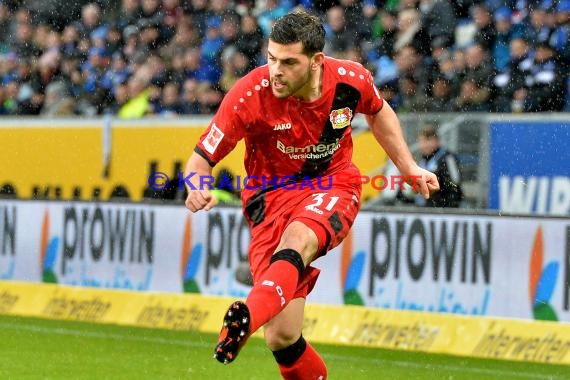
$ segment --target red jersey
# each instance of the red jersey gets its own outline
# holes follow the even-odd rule
[[[352,162],[351,122],[356,113],[375,114],[381,109],[384,101],[375,86],[370,72],[359,63],[326,57],[324,61],[322,96],[315,101],[305,102],[294,97],[278,98],[271,91],[268,65],[257,68],[238,81],[226,95],[208,128],[201,137],[195,150],[213,166],[228,154],[243,137],[246,145],[245,166],[248,176],[257,176],[259,181],[253,180],[252,186],[262,186],[262,178],[276,178],[292,177],[299,178],[327,176],[346,170],[356,170]]]

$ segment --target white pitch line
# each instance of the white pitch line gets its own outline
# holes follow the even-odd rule
[[[103,339],[109,339],[121,341],[128,341],[152,343],[185,347],[212,347],[214,343],[187,340],[173,339],[168,339],[153,337],[126,335],[98,332],[88,332],[67,328],[58,327],[54,328],[30,324],[21,325],[23,324],[0,323],[0,329],[7,330],[32,332],[37,333],[62,335]],[[493,370],[484,368],[472,367],[465,367],[441,364],[430,364],[424,365],[410,361],[392,360],[386,360],[378,358],[373,359],[350,355],[324,354],[323,356],[332,360],[342,360],[359,363],[363,363],[372,361],[381,365],[393,365],[404,368],[408,368],[432,370],[436,371],[440,369],[446,370],[451,372],[470,373],[482,375],[488,375],[509,376],[524,379],[549,380],[554,380],[558,379],[557,377],[504,370]],[[265,348],[255,347],[251,348],[260,352]]]

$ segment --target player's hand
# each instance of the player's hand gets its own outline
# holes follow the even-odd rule
[[[191,211],[196,212],[203,209],[208,212],[217,203],[215,198],[209,190],[204,189],[202,190],[192,190],[188,191],[188,195],[184,205]]]
[[[426,199],[429,199],[430,195],[440,190],[439,182],[435,174],[429,171],[419,167],[415,167],[410,173],[406,175],[407,183],[412,186],[413,191],[414,191],[422,196]]]

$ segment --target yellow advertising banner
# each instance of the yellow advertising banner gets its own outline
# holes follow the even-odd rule
[[[561,364],[570,364],[570,324],[457,315],[369,308],[357,306],[334,306],[309,304],[305,316],[304,335],[310,340],[321,343],[350,345],[499,359]],[[0,314],[127,325],[156,328],[200,331],[214,333],[219,331],[222,316],[232,299],[225,297],[210,297],[193,294],[162,294],[61,286],[57,285],[10,282],[0,282]]]
[[[12,186],[18,198],[25,199],[33,197],[44,199],[74,199],[87,200],[96,199],[107,200],[114,194],[136,201],[142,200],[145,191],[149,192],[148,178],[152,172],[163,171],[172,180],[176,179],[194,148],[196,142],[208,123],[206,118],[190,121],[144,120],[128,122],[115,121],[108,129],[103,120],[73,122],[67,121],[36,123],[28,125],[0,126],[0,140],[2,144],[0,158],[5,164],[0,175],[0,187]],[[222,162],[216,168],[226,167],[234,173],[243,173],[243,144],[241,144]]]
[[[4,193],[12,192],[20,199],[38,198],[45,199],[107,200],[114,196],[140,202],[144,197],[157,198],[148,183],[150,174],[161,171],[171,181],[176,181],[197,141],[209,122],[209,117],[198,117],[191,119],[148,119],[133,121],[107,120],[69,120],[3,121],[0,125],[0,140],[2,144],[0,159],[4,164],[0,176],[0,187]],[[355,161],[364,174],[376,171],[386,163],[386,155],[378,146],[370,131],[354,134]],[[215,167],[214,177],[222,167],[243,178],[245,174],[243,161],[245,145],[241,141],[234,151]],[[367,184],[364,197],[369,198],[377,195],[378,191]]]

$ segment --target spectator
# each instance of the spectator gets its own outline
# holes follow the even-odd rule
[[[181,21],[184,17],[184,9],[179,0],[163,0],[162,8],[164,13],[163,23],[166,28],[173,31]]]
[[[372,34],[372,27],[371,18],[364,13],[363,1],[353,0],[339,0],[339,5],[343,8],[347,24],[355,31],[355,36],[356,45],[360,46],[362,42],[371,40]]]
[[[148,107],[145,115],[159,115],[161,112],[161,100],[164,83],[161,82],[155,79],[151,79],[150,83],[145,91],[148,93]]]
[[[74,106],[75,104],[73,100],[69,95],[66,85],[63,81],[53,81],[46,87],[45,96],[45,100],[40,111],[40,116],[47,118],[50,118],[74,115]]]
[[[258,23],[265,37],[269,35],[274,21],[287,13],[290,10],[282,4],[279,0],[266,0],[264,5],[263,2],[256,2],[255,15],[257,15]]]
[[[394,53],[394,45],[396,38],[398,28],[397,17],[397,12],[380,11],[380,27],[382,31],[378,38],[373,43],[375,55],[370,55],[368,59],[374,59],[376,56],[379,57],[383,56],[392,57]]]
[[[161,9],[161,0],[140,0],[141,4],[141,16],[138,22],[147,25],[153,25],[159,27],[163,25],[164,17],[164,13]]]
[[[9,114],[9,112],[6,106],[7,100],[7,93],[5,88],[4,87],[0,87],[0,116],[4,116]]]
[[[426,94],[427,85],[428,85],[429,70],[423,62],[423,57],[421,56],[413,45],[407,45],[396,51],[395,56],[395,61],[398,71],[399,76],[407,78],[412,78],[416,86],[417,91],[414,92],[422,95]],[[404,97],[407,95],[401,93]]]
[[[520,39],[528,39],[528,58],[532,61],[535,45],[547,42],[552,48],[558,78],[552,83],[560,94],[557,99],[570,96],[562,83],[569,81],[570,53],[570,0],[536,0],[504,3],[498,0],[473,1],[437,0],[389,0],[384,2],[347,0],[313,2],[268,0],[259,2],[219,0],[123,0],[116,5],[117,9],[100,8],[109,1],[79,0],[59,8],[48,8],[53,0],[6,1],[0,1],[0,29],[6,32],[0,36],[0,54],[7,56],[0,73],[7,88],[4,92],[2,113],[36,114],[42,109],[47,86],[55,80],[62,81],[76,103],[75,112],[81,115],[96,115],[114,109],[115,93],[122,82],[146,63],[148,54],[160,56],[161,79],[150,78],[162,87],[168,80],[181,84],[188,78],[195,78],[203,88],[209,87],[213,90],[200,95],[204,103],[199,111],[194,105],[191,112],[204,112],[216,104],[218,84],[226,91],[245,69],[235,67],[247,61],[246,71],[266,63],[266,45],[260,23],[270,28],[272,20],[297,5],[314,9],[324,18],[328,14],[333,24],[341,25],[336,34],[336,56],[359,61],[374,73],[375,82],[402,110],[445,109],[448,103],[433,91],[447,93],[450,81],[453,101],[462,110],[484,110],[486,105],[494,112],[537,112],[561,108],[560,104],[541,104],[537,99],[529,100],[530,92],[537,90],[534,74],[520,73],[520,64],[511,60],[511,47],[523,44]],[[465,9],[471,9],[473,36],[457,36],[459,27],[469,22]],[[54,51],[55,63],[42,63],[43,76],[35,63],[43,54]],[[484,56],[481,64],[473,64],[473,46],[480,46]],[[109,62],[116,52],[123,56],[118,70],[112,71]],[[540,73],[548,72],[536,61],[532,67]],[[103,67],[97,68],[101,50],[105,51]],[[458,14],[446,16],[452,7],[460,10]],[[521,78],[532,82],[521,86]],[[463,39],[475,41],[465,46]],[[181,100],[185,93],[182,89],[179,93]]]
[[[455,155],[441,145],[437,130],[434,125],[427,124],[421,130],[418,136],[418,141],[421,154],[421,158],[419,161],[419,166],[433,172],[437,176],[440,186],[440,190],[427,200],[421,197],[415,197],[415,205],[429,207],[459,207],[463,197],[463,193],[461,185],[461,174],[459,164]]]
[[[101,80],[101,87],[108,91],[111,91],[120,84],[125,83],[130,75],[130,71],[127,64],[126,60],[124,56],[121,52],[115,52],[112,56],[111,65],[106,71],[103,76]]]
[[[570,69],[570,0],[559,0],[556,10],[554,23],[555,27],[549,40],[550,45],[555,49],[558,55],[565,66],[566,70],[566,73],[570,72],[569,67]]]
[[[83,6],[81,10],[81,19],[75,22],[74,24],[76,27],[81,38],[89,38],[92,32],[99,27],[102,26],[101,9],[98,4],[94,3],[90,3]]]
[[[62,43],[61,49],[64,56],[70,56],[79,54],[79,42],[80,40],[79,33],[76,26],[73,24],[68,24],[63,30],[61,39]]]
[[[10,24],[11,14],[10,10],[7,5],[0,1],[0,51],[4,52],[8,50],[10,41]]]
[[[524,90],[532,65],[532,59],[530,55],[530,48],[526,39],[522,38],[515,38],[510,42],[511,59],[508,65],[493,78],[492,93],[492,106],[491,110],[495,112],[522,112],[524,99],[526,96],[526,90]]]
[[[482,111],[489,107],[487,103],[491,93],[491,82],[495,72],[488,53],[481,44],[474,44],[467,48],[465,52],[466,71],[465,75],[465,79],[462,83],[460,91],[462,95],[462,99],[458,99],[460,104],[464,103],[469,104],[469,109],[474,108],[478,111]]]
[[[237,81],[240,78],[247,74],[250,62],[247,56],[240,51],[234,50],[228,56],[228,57],[222,60],[224,63],[224,67],[222,75],[220,79],[219,86],[223,92],[228,92]]]
[[[29,82],[25,85],[29,87],[29,95],[24,97],[21,91],[20,96],[19,113],[23,115],[38,115],[43,105],[47,86],[53,81],[61,79],[59,65],[60,67],[60,57],[58,52],[54,51],[51,51],[44,53],[38,61],[36,69],[31,74]]]
[[[381,93],[384,100],[395,110],[401,109],[403,101],[398,88],[398,80],[393,80],[384,83],[377,87]]]
[[[106,38],[103,42],[109,54],[112,55],[115,53],[121,53],[123,42],[123,34],[116,24],[111,24],[108,29],[107,33]]]
[[[490,106],[487,100],[489,96],[489,88],[483,88],[479,82],[472,78],[469,78],[464,81],[461,84],[459,95],[455,98],[455,111],[460,112],[487,112],[490,110]]]
[[[212,16],[212,12],[208,10],[208,0],[191,0],[188,13],[192,15],[193,22],[197,30],[200,34],[200,38],[204,37],[207,26],[206,24],[208,19]]]
[[[83,0],[65,1],[57,0],[16,0],[11,3],[17,3],[24,6],[19,9],[25,9],[30,11],[34,16],[34,24],[47,24],[59,31],[63,30],[64,26],[67,25],[80,17],[82,8],[89,0]],[[8,2],[4,0],[3,2]]]
[[[32,57],[39,57],[42,52],[40,48],[35,44],[34,40],[34,29],[31,24],[27,23],[18,23],[16,27],[16,31],[15,38],[12,42],[11,50],[15,52],[19,57],[31,58]]]
[[[82,96],[87,102],[97,109],[97,113],[100,113],[106,105],[108,91],[104,88],[102,83],[104,76],[110,65],[110,56],[105,47],[94,47],[89,50],[87,63],[86,61],[82,66],[83,84],[83,89]]]
[[[223,98],[223,94],[219,91],[211,87],[208,82],[202,82],[198,87],[197,93],[198,93],[197,99],[199,103],[199,107],[201,114],[210,115],[214,113],[218,108]]]
[[[142,66],[130,77],[127,83],[128,89],[128,99],[125,103],[119,110],[118,114],[119,118],[126,119],[139,118],[144,116],[151,112],[150,103],[150,96],[148,88],[150,84],[151,76],[149,68],[145,66]]]
[[[465,75],[465,61],[464,52],[459,49],[452,51],[447,51],[447,53],[440,56],[436,63],[435,71],[437,76],[441,76],[444,77],[450,81],[453,93],[457,93],[459,90],[460,84],[463,80]]]
[[[228,18],[237,19],[239,25],[240,16],[236,9],[235,5],[233,5],[233,1],[227,0],[209,0],[209,11],[211,12],[211,16],[220,18],[222,21],[228,19]]]
[[[236,41],[236,48],[246,56],[250,58],[250,64],[247,71],[249,71],[258,65],[259,63],[256,58],[260,55],[264,40],[263,34],[259,26],[255,17],[251,15],[245,15],[241,21],[241,28]]]
[[[555,28],[554,18],[547,14],[547,12],[545,8],[541,6],[531,9],[530,11],[529,20],[530,18],[529,35],[529,39],[533,44],[537,44],[543,42],[548,41],[552,33],[554,26]]]
[[[79,55],[62,55],[61,74],[62,80],[66,83],[68,90],[73,98],[78,98],[82,95],[83,89],[83,79],[80,66],[80,59]]]
[[[133,25],[126,27],[123,31],[123,40],[124,44],[123,45],[122,52],[125,56],[129,62],[135,61],[136,53],[142,50],[139,45],[139,41],[138,37],[139,31],[137,26]],[[143,55],[145,54],[143,51]]]
[[[117,16],[115,17],[114,22],[120,30],[124,30],[126,28],[130,25],[136,25],[142,17],[142,11],[139,0],[121,0],[121,6]]]
[[[398,15],[398,29],[396,34],[393,48],[395,52],[397,52],[406,46],[413,46],[416,52],[417,52],[421,55],[426,55],[429,51],[429,42],[423,30],[419,12],[412,8],[402,10]]]
[[[203,71],[206,75],[206,79],[213,83],[217,82],[219,78],[219,73],[215,69],[217,64],[217,60],[224,44],[224,40],[221,34],[220,29],[222,22],[220,17],[214,16],[207,21],[207,30],[201,46],[201,55],[203,62]]]
[[[162,116],[171,117],[185,113],[180,100],[179,84],[172,82],[167,82],[162,91],[162,95],[160,103],[159,114]]]
[[[474,38],[474,42],[483,46],[486,51],[491,51],[495,45],[497,33],[494,23],[492,14],[485,4],[477,4],[473,6],[471,13],[477,30]]]
[[[456,22],[455,18],[454,9],[448,0],[420,0],[419,5],[421,13],[422,27],[427,35],[428,43],[432,43],[438,39],[440,46],[449,47],[453,45],[454,39],[454,35],[453,35]]]
[[[528,94],[525,101],[525,110],[528,112],[545,112],[550,111],[559,112],[563,110],[565,100],[562,95],[565,91],[565,74],[553,48],[547,41],[537,44],[532,65],[530,69]]]
[[[113,88],[111,92],[111,96],[113,100],[104,111],[104,114],[109,115],[118,115],[120,110],[126,103],[129,99],[129,92],[127,82],[118,84]]]
[[[171,60],[175,54],[183,53],[188,48],[195,47],[199,47],[201,42],[199,34],[190,16],[183,16],[176,27],[176,31],[172,39],[168,43],[168,44],[161,48],[160,53],[164,58],[166,60]]]
[[[426,107],[426,112],[439,112],[437,113],[454,112],[453,93],[453,89],[451,81],[447,78],[443,76],[439,76],[434,79],[433,83],[433,87],[431,93],[431,97],[427,100]]]
[[[139,33],[138,40],[137,50],[145,54],[155,53],[161,46],[162,41],[161,36],[160,25],[155,23],[148,19],[141,19],[137,25]]]
[[[200,105],[198,98],[198,93],[200,84],[197,80],[193,79],[188,79],[184,81],[182,95],[182,101],[183,113],[189,115],[201,114]]]
[[[8,115],[16,115],[21,113],[19,109],[20,100],[20,96],[21,90],[19,84],[16,80],[12,79],[12,80],[3,81],[2,86],[4,93],[4,97],[2,105],[3,111]]]
[[[511,38],[512,40],[514,32],[512,29],[511,16],[511,12],[507,7],[496,10],[494,16],[495,24],[495,28],[497,31],[495,41],[491,51],[496,71],[503,71],[509,63],[511,55],[510,48]]]
[[[325,54],[335,57],[341,57],[347,50],[355,45],[355,30],[353,29],[347,24],[344,9],[340,6],[334,6],[329,9],[326,14],[326,25],[325,23],[326,37]]]
[[[410,112],[426,112],[428,99],[424,92],[419,88],[417,80],[412,76],[407,76],[403,75],[398,79],[399,87],[399,92],[402,98],[402,102],[400,106],[397,110],[401,113]]]

